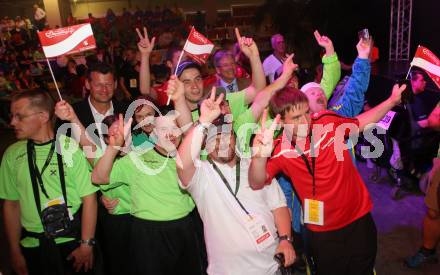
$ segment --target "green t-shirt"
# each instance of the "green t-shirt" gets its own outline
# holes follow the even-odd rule
[[[237,118],[240,114],[244,113],[248,108],[248,107],[245,101],[246,89],[241,91],[232,93],[228,93],[226,96],[226,100],[228,101],[231,111],[233,118]],[[193,121],[194,121],[198,120],[199,116],[199,109],[194,109],[191,113]]]
[[[241,158],[246,158],[251,156],[250,147],[250,141],[252,134],[256,133],[258,126],[257,122],[252,112],[251,108],[248,108],[245,112],[238,116],[238,118],[234,121],[233,128],[236,135],[236,146],[240,153]]]
[[[115,215],[128,214],[131,212],[131,191],[129,186],[123,182],[115,182],[110,185],[103,184],[99,185],[100,189],[104,196],[111,199],[118,199],[118,203],[111,213],[111,214]],[[115,161],[116,164],[121,158],[117,158]]]
[[[19,141],[8,147],[4,154],[0,169],[0,198],[7,200],[19,201],[21,213],[21,224],[27,231],[39,233],[43,232],[43,227],[35,203],[27,156],[27,141]],[[91,178],[90,167],[82,151],[74,140],[68,137],[62,136],[60,142],[62,146],[66,188],[68,206],[72,215],[77,212],[82,203],[81,198],[96,192],[98,188],[91,184]],[[48,201],[63,197],[60,184],[56,152],[55,152],[47,168],[42,175],[43,184],[48,194],[49,199],[40,191],[41,210],[43,210]],[[51,142],[43,144],[35,145],[36,159],[37,167],[41,170],[46,160],[51,147]],[[39,244],[38,239],[27,237],[20,242],[25,247],[37,247]],[[57,238],[55,243],[61,243],[73,240],[72,238]]]
[[[164,156],[157,152],[155,148],[146,152],[132,151],[128,155],[123,157],[114,163],[111,173],[109,187],[118,186],[123,183],[129,186],[131,190],[131,214],[136,217],[141,219],[159,221],[166,221],[178,219],[186,216],[194,209],[195,205],[190,195],[179,187],[178,182],[175,159],[170,157]]]

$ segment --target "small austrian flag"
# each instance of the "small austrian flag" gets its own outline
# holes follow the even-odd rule
[[[76,53],[97,48],[96,47],[96,43],[90,23],[81,24],[62,28],[45,31],[38,32],[38,34],[44,53],[47,58]]]
[[[183,50],[195,61],[201,64],[205,63],[207,60],[215,45],[204,36],[200,33],[196,31],[193,26],[186,42]]]
[[[435,55],[428,49],[424,47],[419,45],[416,52],[412,62],[411,61],[411,66],[416,66],[424,70],[430,77],[437,86],[439,89],[440,87],[440,62],[439,58]]]

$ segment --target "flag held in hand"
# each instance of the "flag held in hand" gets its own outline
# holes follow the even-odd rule
[[[416,52],[414,57],[411,63],[411,66],[415,66],[420,68],[424,70],[429,76],[437,86],[439,89],[440,87],[440,61],[430,50],[425,47],[419,45]]]
[[[96,43],[90,23],[86,23],[67,27],[38,32],[38,35],[46,58],[56,57],[62,55],[72,54],[96,48]]]
[[[196,31],[193,26],[186,42],[183,51],[195,61],[200,64],[204,64],[207,60],[215,45],[203,35]]]

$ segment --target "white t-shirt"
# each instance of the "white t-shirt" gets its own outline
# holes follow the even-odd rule
[[[186,187],[196,204],[204,225],[204,232],[209,264],[207,271],[209,275],[239,275],[244,274],[263,275],[274,274],[279,267],[273,258],[278,244],[274,217],[271,211],[286,206],[286,199],[279,185],[275,182],[261,190],[255,191],[250,188],[248,181],[248,171],[250,163],[250,159],[245,159],[241,161],[240,178],[240,184],[237,196],[240,201],[247,211],[261,217],[276,240],[273,244],[261,252],[258,252],[245,226],[240,220],[238,213],[244,213],[217,173],[208,161],[198,161],[196,171],[190,184]],[[236,167],[231,167],[225,164],[215,162],[233,190],[235,190],[236,182]]]
[[[271,84],[274,80],[274,75],[277,70],[283,65],[281,61],[272,54],[266,58],[263,63],[263,68],[266,77],[269,76],[269,80]]]

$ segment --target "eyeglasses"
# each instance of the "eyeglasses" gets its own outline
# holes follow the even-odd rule
[[[23,121],[24,119],[32,116],[37,114],[44,113],[40,111],[41,112],[37,112],[25,115],[19,114],[10,114],[10,116],[9,116],[11,121],[15,118],[19,121]]]

